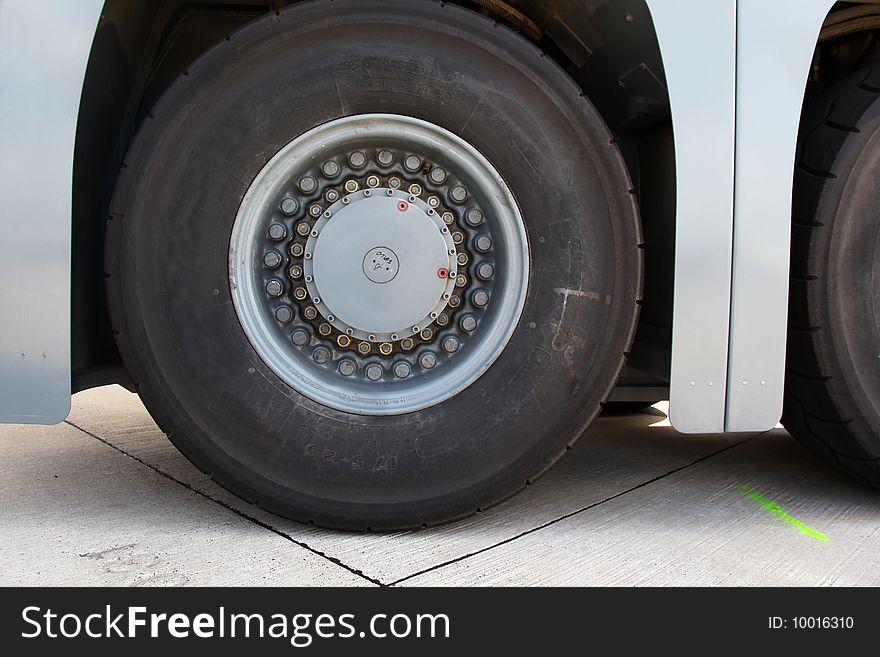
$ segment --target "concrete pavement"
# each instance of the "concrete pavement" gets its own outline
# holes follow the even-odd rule
[[[513,499],[474,518],[436,529],[387,535],[356,535],[315,529],[269,515],[226,493],[182,458],[148,416],[137,397],[115,386],[77,394],[69,421],[56,427],[0,426],[0,585],[413,585],[880,585],[880,496],[820,464],[782,430],[746,436],[682,436],[671,429],[660,411],[601,419],[548,475]],[[778,505],[779,513],[743,493],[749,489]],[[815,530],[812,536],[800,530],[798,522]]]

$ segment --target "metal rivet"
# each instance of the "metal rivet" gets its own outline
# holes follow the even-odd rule
[[[350,154],[348,159],[351,166],[356,169],[359,169],[366,165],[367,159],[364,153],[360,151],[355,151]]]
[[[394,157],[393,153],[388,150],[384,149],[378,152],[377,158],[378,162],[383,166],[389,166],[393,163]]]
[[[481,308],[485,307],[488,303],[490,298],[488,293],[484,290],[476,290],[472,296],[472,300],[474,305]]]
[[[474,331],[477,327],[477,320],[471,315],[464,315],[459,321],[459,326],[464,332],[470,333]]]
[[[275,312],[275,316],[278,321],[285,324],[290,322],[293,318],[294,314],[291,308],[287,306],[282,306],[277,308]]]
[[[317,186],[317,181],[310,176],[306,176],[301,179],[299,183],[299,188],[303,193],[310,194],[316,190]]]
[[[383,371],[382,367],[376,364],[370,364],[366,369],[366,375],[369,380],[375,382],[380,380],[383,375]]]
[[[450,354],[455,352],[459,349],[460,345],[458,339],[453,336],[449,336],[442,341],[442,346],[443,350]]]
[[[450,195],[453,201],[460,204],[466,201],[468,197],[468,193],[466,189],[461,185],[457,185],[451,190]]]
[[[348,377],[353,375],[356,371],[356,364],[352,360],[347,359],[340,361],[338,368],[341,375]]]
[[[470,226],[475,227],[480,225],[484,221],[484,216],[481,210],[476,208],[469,210],[465,217],[465,220]]]
[[[495,273],[495,269],[493,265],[489,263],[483,263],[479,265],[477,271],[478,277],[483,280],[488,280],[492,279]]]
[[[446,181],[448,173],[442,167],[436,166],[431,169],[429,176],[430,180],[434,183],[438,185],[442,184]]]
[[[339,165],[336,161],[331,160],[324,163],[322,167],[322,171],[325,176],[329,178],[334,178],[339,174],[341,169]]]
[[[269,251],[264,255],[263,262],[266,267],[272,269],[279,267],[282,261],[282,255],[276,251]]]
[[[283,291],[283,285],[280,281],[276,279],[271,279],[266,285],[266,292],[272,297],[277,297],[281,295]]]
[[[481,235],[477,237],[475,242],[475,246],[478,251],[485,253],[491,250],[493,243],[491,237],[487,235]]]
[[[411,372],[411,367],[409,363],[405,361],[400,361],[394,365],[393,369],[394,373],[397,378],[404,379],[410,376]]]
[[[425,369],[431,369],[435,367],[437,363],[437,358],[435,354],[431,352],[426,352],[420,356],[419,361],[420,366]]]
[[[298,209],[299,205],[295,198],[288,197],[282,200],[280,207],[282,212],[286,215],[291,216],[295,214]]]
[[[421,158],[416,155],[409,155],[405,158],[404,165],[407,170],[411,172],[415,172],[419,170],[422,166],[422,162]]]
[[[321,364],[326,364],[330,360],[331,354],[329,350],[324,347],[319,347],[314,350],[313,354],[313,358],[316,363]]]
[[[298,329],[294,331],[291,337],[292,341],[295,345],[300,347],[304,346],[309,343],[310,339],[309,333],[303,329]]]
[[[287,228],[282,224],[277,223],[273,223],[269,228],[268,232],[269,238],[275,241],[279,241],[283,239],[287,236]]]

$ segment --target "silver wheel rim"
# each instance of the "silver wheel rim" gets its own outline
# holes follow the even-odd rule
[[[399,415],[428,408],[459,394],[483,375],[505,349],[520,319],[528,287],[529,253],[524,223],[511,190],[488,160],[459,137],[431,123],[403,116],[376,114],[341,118],[315,128],[287,144],[259,172],[243,198],[232,231],[229,254],[229,278],[235,310],[247,338],[264,363],[287,384],[315,402],[345,412],[366,415]]]

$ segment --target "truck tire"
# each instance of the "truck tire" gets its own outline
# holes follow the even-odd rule
[[[561,69],[529,42],[475,12],[444,3],[397,0],[301,2],[243,27],[199,58],[169,89],[137,133],[116,186],[107,228],[106,265],[111,316],[121,354],[149,412],[180,451],[221,486],[271,512],[317,526],[355,530],[398,530],[438,524],[474,514],[515,494],[547,470],[593,421],[616,382],[633,336],[641,290],[642,265],[637,207],[622,156],[597,111]]]
[[[851,76],[820,99],[804,117],[794,191],[793,244],[784,426],[801,442],[832,465],[875,487],[880,487],[880,221],[880,189],[877,185],[877,173],[880,169],[880,65],[874,65]]]

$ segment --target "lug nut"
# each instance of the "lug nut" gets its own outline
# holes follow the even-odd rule
[[[314,218],[320,217],[323,212],[323,208],[317,204],[313,204],[309,209],[309,214]]]
[[[299,182],[299,188],[302,192],[306,194],[310,194],[316,190],[317,186],[317,182],[312,176],[307,176],[302,178]]]
[[[378,188],[381,183],[380,179],[376,176],[373,175],[368,177],[366,181],[367,186],[371,188]]]
[[[474,305],[481,308],[485,307],[488,303],[490,298],[488,293],[484,290],[476,290],[472,296],[472,301]]]
[[[316,363],[321,364],[325,364],[329,361],[331,357],[331,353],[327,348],[323,347],[319,347],[314,350],[313,354],[313,358]]]
[[[468,282],[467,276],[461,275],[457,277],[456,278],[456,287],[463,288],[467,286]]]
[[[287,236],[287,231],[286,227],[282,224],[278,223],[274,223],[269,227],[268,234],[270,238],[275,241],[279,241],[283,239]]]
[[[308,344],[310,340],[310,336],[308,332],[303,329],[298,329],[294,331],[291,337],[293,343],[298,347],[302,347]]]
[[[394,374],[397,378],[404,379],[410,376],[411,372],[411,367],[409,363],[405,361],[401,361],[396,363],[393,369]]]
[[[426,352],[419,357],[419,363],[421,367],[427,370],[433,369],[437,364],[437,358],[435,354],[431,352]]]
[[[422,165],[422,161],[420,157],[411,154],[406,157],[404,163],[405,168],[411,172],[415,172],[419,170]]]
[[[273,297],[277,297],[281,295],[283,291],[283,286],[281,282],[276,279],[271,279],[266,285],[266,291],[269,296]]]
[[[475,245],[477,250],[484,253],[488,252],[492,249],[493,243],[491,237],[487,235],[481,235],[476,238]]]
[[[421,331],[420,336],[424,341],[430,341],[433,337],[433,331],[430,329],[425,329]]]
[[[457,185],[451,190],[450,195],[451,199],[455,202],[460,204],[465,202],[468,197],[468,193],[466,189],[461,185]]]
[[[348,348],[352,342],[351,338],[346,335],[341,335],[337,337],[337,343],[339,347],[344,348]]]
[[[346,192],[350,193],[354,193],[358,191],[360,187],[358,182],[355,180],[347,180],[344,186]]]
[[[331,160],[324,163],[322,167],[322,171],[325,176],[329,178],[333,178],[337,176],[340,172],[340,166],[335,160]]]
[[[464,237],[463,233],[459,232],[455,232],[452,236],[455,244],[458,245],[462,244],[464,241]]]
[[[332,204],[339,200],[340,196],[339,192],[335,189],[330,189],[325,192],[325,197],[324,195],[325,200],[328,204]]]
[[[356,371],[356,365],[353,361],[349,359],[345,359],[340,362],[338,368],[339,373],[343,376],[348,377],[352,376]]]
[[[311,228],[309,224],[302,222],[297,225],[296,230],[299,235],[303,237],[307,236],[311,233]]]
[[[384,149],[378,152],[377,159],[380,165],[385,166],[389,166],[393,163],[394,157],[393,153],[388,150]]]
[[[458,265],[463,267],[467,265],[469,261],[469,256],[465,253],[460,253],[457,257],[457,261]]]
[[[295,243],[290,247],[289,251],[292,256],[298,258],[303,256],[304,250],[303,245]]]
[[[330,335],[332,331],[331,326],[323,322],[319,327],[319,331],[320,335],[326,337]]]
[[[495,274],[495,270],[494,266],[488,263],[484,263],[479,266],[477,272],[479,278],[483,280],[491,280]]]
[[[393,345],[389,343],[382,343],[379,347],[379,351],[381,354],[386,356],[391,354],[393,351]]]
[[[299,287],[294,290],[294,298],[299,301],[302,301],[306,299],[308,295],[307,288]]]
[[[484,216],[481,210],[476,208],[469,210],[465,217],[465,220],[470,226],[475,227],[479,226],[484,221]]]
[[[442,347],[444,351],[450,354],[455,353],[459,349],[460,345],[458,339],[453,336],[449,336],[442,341]]]
[[[450,321],[449,316],[445,313],[441,313],[435,320],[439,326],[444,327],[448,325]]]
[[[447,172],[442,167],[436,166],[431,169],[429,176],[430,180],[434,183],[438,185],[442,184],[446,181],[447,177]]]
[[[477,320],[471,315],[465,315],[460,319],[459,323],[459,327],[464,331],[468,333],[472,332],[476,329],[477,325]]]
[[[417,184],[412,184],[408,189],[409,193],[413,196],[417,197],[421,195],[422,191],[423,191],[421,185]]]
[[[310,306],[305,309],[303,313],[306,319],[313,320],[317,318],[318,314],[317,310],[314,307]]]
[[[393,189],[400,189],[402,185],[401,179],[397,177],[391,177],[388,181],[389,187]]]
[[[377,382],[382,378],[383,374],[383,368],[376,364],[372,364],[367,367],[365,372],[367,377],[370,381]]]
[[[367,342],[360,342],[357,348],[358,352],[363,355],[369,354],[371,350],[371,345]]]
[[[461,304],[461,298],[457,296],[454,296],[450,298],[448,303],[450,307],[454,308],[458,308]]]
[[[277,308],[275,312],[275,316],[278,321],[285,324],[290,322],[293,318],[294,314],[291,308],[287,306],[282,306]]]
[[[428,205],[432,208],[436,208],[440,206],[440,201],[439,197],[435,196],[430,196],[427,200]]]
[[[263,261],[265,266],[270,269],[274,269],[280,266],[282,260],[282,256],[276,251],[268,251],[264,256]]]
[[[280,208],[283,213],[288,216],[295,214],[298,209],[298,201],[294,198],[289,197],[282,200]]]
[[[295,280],[301,279],[303,275],[303,270],[301,266],[297,265],[294,265],[289,268],[288,273],[290,277]]]
[[[359,169],[366,165],[367,159],[364,153],[360,151],[353,151],[349,156],[348,160],[351,167],[355,169]]]
[[[452,225],[455,221],[455,217],[452,213],[447,211],[442,214],[442,219],[446,225]]]
[[[410,338],[405,338],[401,343],[401,348],[406,351],[413,349],[416,343]]]

